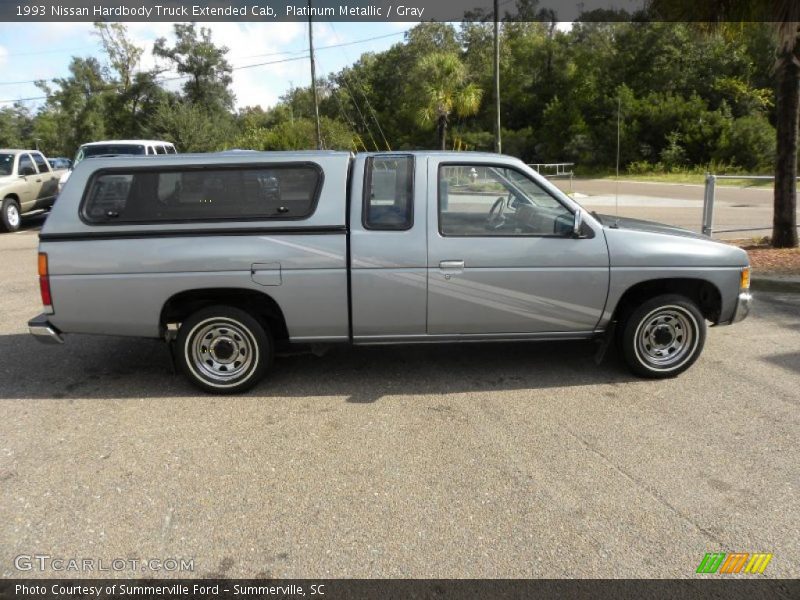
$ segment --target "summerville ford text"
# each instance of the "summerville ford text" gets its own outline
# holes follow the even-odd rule
[[[299,584],[271,585],[248,585],[234,584],[228,588],[223,588],[218,584],[207,585],[199,584],[188,585],[179,583],[167,585],[128,584],[127,583],[92,585],[58,583],[53,585],[25,584],[15,584],[15,594],[36,595],[99,597],[104,594],[124,596],[158,596],[165,595],[180,596],[208,594],[217,595],[222,591],[236,595],[312,596],[325,594],[325,584],[312,584],[307,588]]]

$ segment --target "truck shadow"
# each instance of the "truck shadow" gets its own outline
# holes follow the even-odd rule
[[[525,343],[506,343],[355,347],[345,346],[331,347],[323,357],[304,352],[278,356],[269,376],[246,395],[252,397],[300,397],[343,396],[351,403],[371,403],[387,395],[444,394],[594,385],[635,380],[620,365],[611,351],[601,366],[594,363],[595,344],[588,342]],[[27,334],[0,335],[0,356],[4,357],[0,367],[0,399],[107,399],[185,397],[202,396],[180,375],[174,373],[166,344],[157,340],[71,335],[62,346],[42,345]]]
[[[38,232],[41,228],[49,215],[49,211],[42,212],[39,212],[28,215],[24,215],[21,220],[20,227],[20,231],[27,231]]]

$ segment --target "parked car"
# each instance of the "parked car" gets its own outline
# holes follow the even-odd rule
[[[177,153],[175,146],[169,142],[158,140],[107,140],[87,143],[80,146],[71,168],[87,158],[122,156],[133,155],[131,156],[142,155],[151,156]],[[71,173],[71,169],[63,174],[60,179],[58,185],[59,193],[69,178]]]
[[[43,155],[35,150],[0,149],[0,216],[0,230],[9,232],[18,230],[21,224],[21,216],[36,210],[50,208],[54,203],[57,193],[57,184],[62,171],[52,169]]]
[[[71,169],[72,162],[70,159],[63,157],[56,157],[54,158],[47,158],[47,160],[53,170],[67,169]]]
[[[44,341],[59,343],[66,332],[162,338],[172,345],[180,368],[192,382],[208,392],[231,393],[249,389],[270,369],[277,344],[340,343],[367,344],[512,340],[617,339],[629,369],[643,377],[662,378],[678,375],[698,359],[706,338],[706,321],[720,326],[744,319],[750,308],[748,255],[742,250],[675,227],[591,214],[518,159],[495,154],[430,152],[357,155],[321,152],[239,153],[98,159],[81,162],[40,234],[39,275],[45,312],[28,323],[31,334]]]

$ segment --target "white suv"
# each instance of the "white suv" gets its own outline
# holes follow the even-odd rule
[[[107,157],[125,155],[151,155],[178,154],[174,144],[165,141],[155,140],[108,140],[83,144],[79,148],[71,168],[73,168],[84,159],[102,156]],[[59,193],[70,176],[72,169],[70,169],[61,176],[58,185]]]

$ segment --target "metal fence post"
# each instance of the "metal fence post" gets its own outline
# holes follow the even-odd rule
[[[702,227],[702,234],[711,237],[713,232],[713,217],[715,193],[716,176],[712,174],[706,174]]]

